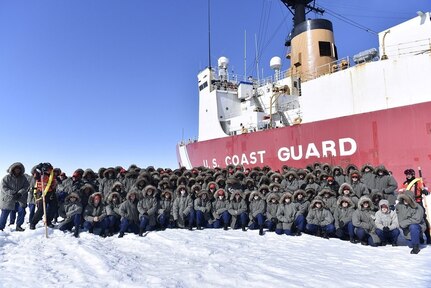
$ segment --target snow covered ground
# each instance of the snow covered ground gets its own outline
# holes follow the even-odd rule
[[[14,228],[7,227],[4,232],[0,232],[0,287],[380,287],[384,286],[407,287],[431,287],[431,246],[423,246],[419,255],[410,255],[408,246],[374,248],[333,239],[328,240],[305,235],[297,237],[279,236],[268,232],[263,236],[259,236],[257,231],[228,231],[208,229],[202,231],[170,230],[159,232],[151,232],[144,239],[130,233],[120,240],[116,236],[104,239],[94,235],[83,232],[78,240],[69,233],[65,234],[57,229],[50,230],[49,239],[44,238],[44,228],[40,227],[33,231],[14,232]],[[401,239],[401,243],[405,246],[405,240]]]

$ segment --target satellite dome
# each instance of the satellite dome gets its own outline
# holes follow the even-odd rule
[[[218,61],[218,67],[221,68],[227,68],[229,63],[229,59],[226,57],[223,56],[219,58]]]
[[[280,70],[280,69],[282,65],[282,61],[280,57],[276,56],[274,57],[270,60],[270,68],[273,70]]]

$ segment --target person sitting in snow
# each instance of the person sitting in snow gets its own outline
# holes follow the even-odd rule
[[[106,210],[102,200],[102,192],[96,192],[89,197],[88,204],[85,209],[84,214],[84,228],[88,230],[89,233],[93,233],[96,227],[102,231],[98,234],[102,237],[105,237],[107,233],[106,228],[107,230],[108,225],[106,217]]]
[[[59,226],[59,230],[64,231],[71,231],[74,226],[74,236],[79,238],[79,231],[81,223],[82,211],[82,205],[81,200],[79,196],[76,192],[73,192],[66,197],[64,203],[64,210],[66,218]]]
[[[400,233],[399,229],[398,219],[397,215],[395,211],[389,209],[389,204],[388,200],[382,199],[379,203],[379,211],[376,212],[375,217],[376,233],[381,241],[381,245],[384,246],[388,243],[392,244],[392,246],[397,246],[397,240]]]
[[[259,235],[263,236],[263,230],[265,218],[266,207],[266,203],[262,196],[258,191],[255,191],[250,194],[249,199],[250,202],[249,207],[249,229],[254,230],[258,228],[259,228]]]
[[[294,224],[295,230],[295,234],[299,236],[303,232],[305,231],[306,223],[306,218],[310,204],[310,201],[307,200],[307,194],[304,190],[300,189],[299,189],[294,192],[293,197],[293,203],[296,211]]]
[[[306,219],[307,223],[306,228],[310,233],[310,234],[325,238],[329,238],[335,231],[334,220],[333,216],[329,210],[325,207],[322,199],[317,195],[311,203]]]

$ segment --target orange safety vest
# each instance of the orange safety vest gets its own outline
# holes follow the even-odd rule
[[[405,181],[403,184],[403,188],[405,188],[405,190],[408,190],[414,193],[415,197],[415,201],[418,203],[422,203],[422,191],[424,188],[424,184],[422,178],[415,178],[414,180],[410,181],[411,182]]]
[[[39,179],[36,183],[36,187],[38,192],[42,192],[45,194],[55,191],[57,183],[56,182],[53,172],[52,171],[50,175],[41,175],[40,180]]]

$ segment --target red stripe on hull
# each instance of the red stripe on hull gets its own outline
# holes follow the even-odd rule
[[[242,164],[246,167],[269,165],[273,169],[280,169],[284,165],[295,167],[304,167],[315,162],[328,163],[345,167],[349,162],[361,166],[366,163],[374,165],[384,164],[400,182],[404,180],[403,170],[411,166],[416,170],[418,166],[422,167],[425,176],[431,173],[431,102],[360,114],[293,126],[262,131],[241,135],[187,144],[187,150],[192,166],[224,167],[229,164]],[[347,139],[353,139],[358,148],[353,152],[352,141]]]

